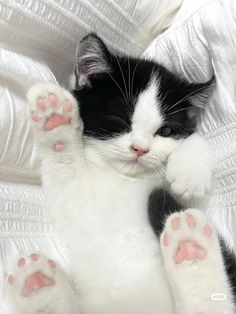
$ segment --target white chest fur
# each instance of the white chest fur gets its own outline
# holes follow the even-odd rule
[[[68,253],[71,261],[72,274],[79,292],[83,312],[91,314],[104,313],[146,313],[155,314],[157,309],[162,309],[161,313],[172,313],[172,303],[163,265],[158,238],[154,234],[148,220],[148,196],[156,184],[154,179],[137,180],[125,178],[98,168],[91,168],[83,171],[70,182],[66,183],[62,191],[54,191],[57,195],[55,204],[55,195],[51,194],[56,215],[57,227],[63,239],[66,239],[66,245],[69,249]],[[99,303],[101,307],[97,308]]]

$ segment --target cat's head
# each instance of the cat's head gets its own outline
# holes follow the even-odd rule
[[[203,107],[208,100],[211,91],[212,81],[201,84],[191,84],[175,75],[162,66],[154,62],[125,56],[121,56],[109,50],[102,40],[94,34],[90,34],[81,41],[78,53],[78,59],[75,72],[75,87],[73,92],[79,104],[80,112],[84,125],[84,136],[85,148],[90,155],[101,160],[121,173],[132,176],[138,176],[145,173],[159,171],[165,165],[169,155],[178,147],[183,140],[195,131],[196,118],[199,108]]]

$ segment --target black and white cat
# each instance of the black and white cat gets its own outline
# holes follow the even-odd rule
[[[63,314],[226,314],[234,314],[233,291],[228,278],[215,228],[199,210],[189,208],[184,211],[184,204],[203,198],[210,186],[212,167],[211,153],[206,142],[195,130],[196,118],[199,107],[203,107],[208,100],[212,87],[212,81],[202,84],[190,84],[171,73],[161,65],[150,61],[117,55],[110,51],[96,35],[91,34],[81,41],[75,75],[75,86],[72,94],[60,86],[49,84],[33,86],[28,95],[30,122],[42,159],[42,178],[48,206],[62,240],[66,245],[73,285],[56,264],[44,255],[36,254],[19,259],[7,280],[13,311],[17,314],[33,314],[40,313]],[[233,256],[227,253],[228,260],[233,262]]]

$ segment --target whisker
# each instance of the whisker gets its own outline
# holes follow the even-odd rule
[[[122,89],[112,75],[107,71],[108,72],[106,72],[117,86],[121,92],[126,102],[127,102],[127,98],[126,98],[125,94]]]
[[[129,100],[131,97],[131,92],[130,85],[131,81],[130,83],[130,77],[131,73],[130,70],[131,72],[130,65],[130,58],[131,57],[127,56],[128,60],[128,81],[129,95]]]
[[[124,84],[124,86],[126,94],[126,101],[128,104],[128,93],[126,84],[124,74],[119,61],[115,53],[114,54],[115,57],[120,70],[120,74],[121,73]]]
[[[191,92],[185,96],[169,108],[168,109],[166,112],[170,111],[172,109],[179,104],[187,99],[191,96],[197,93],[202,90],[206,89],[205,85],[204,87],[202,87],[198,89]]]
[[[189,131],[190,129],[185,128],[183,125],[175,121],[171,121],[171,122],[167,124],[170,125],[171,127],[174,126],[172,127],[177,127],[185,131]],[[194,128],[193,129],[194,131]]]
[[[170,113],[167,113],[167,116],[170,116],[177,113],[183,111],[188,110],[192,107],[188,106],[190,107],[182,108],[180,109]]]
[[[138,59],[135,66],[132,77],[131,84],[131,89],[133,95],[133,86],[135,74],[138,66],[141,61],[141,59]]]
[[[157,177],[159,180],[161,188],[162,189],[164,198],[162,206],[162,212],[164,212],[164,210],[166,199],[166,192],[164,186],[163,188],[163,184],[161,178],[160,178],[158,173],[155,167],[154,166],[154,170],[156,173]]]

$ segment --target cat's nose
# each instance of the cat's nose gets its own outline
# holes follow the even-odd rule
[[[148,149],[144,149],[139,147],[135,145],[131,145],[131,150],[139,157],[140,157],[148,153],[149,151]]]

